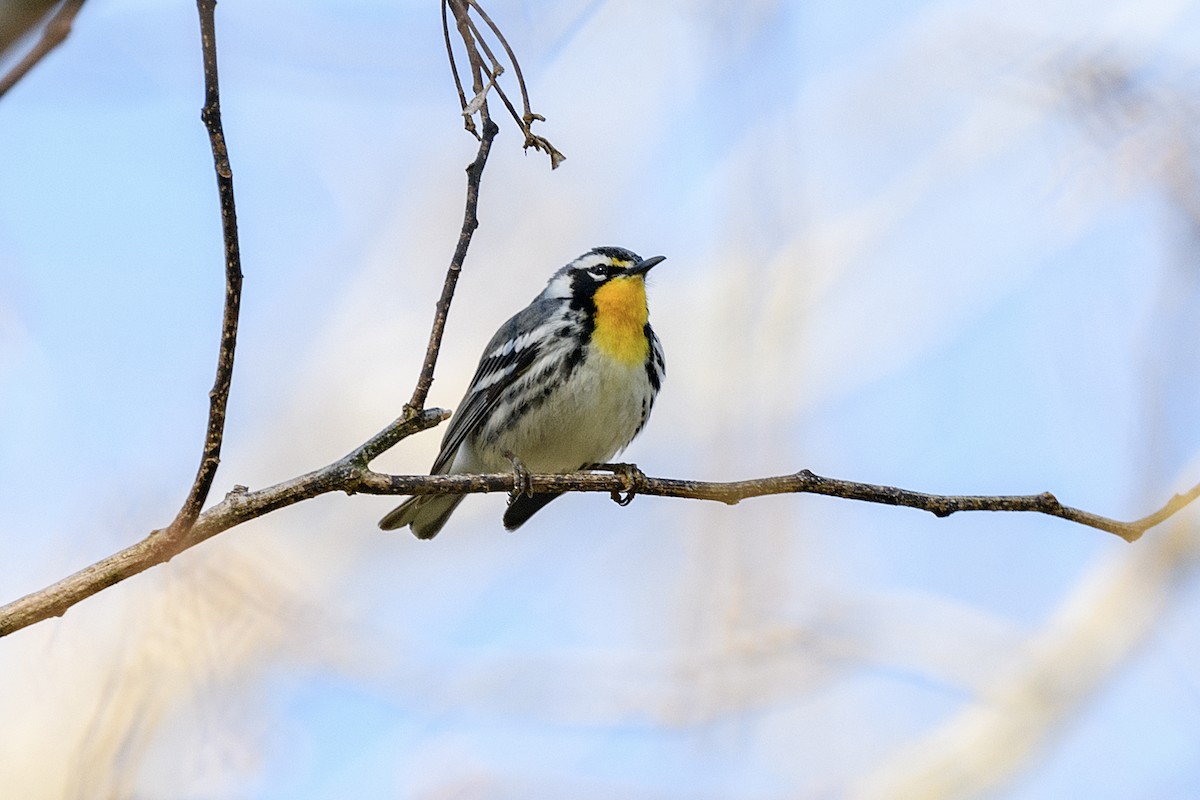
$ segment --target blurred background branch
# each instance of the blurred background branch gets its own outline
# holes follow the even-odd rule
[[[856,783],[855,798],[923,797],[931,800],[991,797],[1013,785],[1052,749],[1069,725],[1089,708],[1144,645],[1200,574],[1200,534],[1194,512],[1173,520],[1166,530],[1133,551],[1117,554],[1090,568],[1043,626],[998,671],[997,676],[964,708],[905,746]],[[1157,298],[1157,324],[1180,333],[1162,338],[1149,356],[1143,409],[1146,492],[1156,481],[1151,476],[1170,473],[1169,456],[1178,437],[1162,399],[1173,395],[1170,383],[1179,382],[1187,393],[1195,390],[1197,367],[1195,304],[1200,280],[1200,111],[1194,86],[1172,86],[1169,81],[1114,53],[1094,53],[1057,62],[1049,84],[1059,90],[1059,108],[1119,172],[1122,179],[1163,195],[1173,233],[1175,270]]]
[[[1200,543],[1194,513],[1171,523],[1161,536],[1144,542],[1136,551],[1115,557],[1091,569],[1037,634],[997,667],[997,677],[959,711],[897,751],[857,782],[850,796],[864,800],[919,797],[928,800],[960,800],[993,796],[1012,784],[1050,749],[1067,724],[1081,714],[1154,630],[1157,623],[1200,568]]]
[[[75,17],[83,4],[84,0],[63,0],[56,2],[45,0],[7,0],[0,7],[0,60],[46,18],[40,38],[19,61],[0,77],[0,98],[38,63],[68,37]],[[50,14],[57,5],[57,10]]]

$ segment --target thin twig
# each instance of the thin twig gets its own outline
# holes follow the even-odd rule
[[[19,81],[39,62],[66,39],[70,33],[73,22],[85,0],[66,0],[55,14],[48,20],[36,45],[0,79],[0,98]]]
[[[209,395],[210,407],[203,451],[195,480],[183,505],[167,531],[170,536],[179,537],[194,524],[209,493],[218,468],[235,355],[242,283],[242,277],[232,174],[221,119],[214,16],[216,0],[198,0],[206,96],[201,116],[209,134],[218,188],[223,230],[226,287],[220,345],[215,380]]]
[[[478,27],[468,14],[464,13],[463,17],[472,32],[474,42],[481,48],[489,63],[489,66],[485,66],[485,71],[494,76],[501,74],[504,70],[503,66],[494,54],[483,37]],[[478,8],[477,4],[471,3],[472,6]]]
[[[450,35],[447,13],[449,9],[449,0],[442,0],[441,6],[444,40],[445,46],[461,108],[466,111],[468,104],[454,54],[452,42]],[[464,113],[464,124],[466,129],[478,139],[479,135],[473,115]]]
[[[523,102],[524,118],[535,117],[531,112],[529,97],[522,71],[515,53],[499,28],[493,21],[477,0],[467,0],[489,27],[505,51],[513,67],[514,72],[517,79]],[[490,48],[487,54],[491,55]],[[517,116],[514,109],[513,114]]]
[[[473,32],[473,26],[469,20],[468,7],[465,0],[448,0],[450,10],[454,16],[457,30],[466,50],[469,64],[471,69],[473,90],[477,93],[484,88],[483,72],[487,70],[479,53]],[[453,62],[453,52],[451,58]]]
[[[443,31],[448,55],[467,129],[478,136],[473,115],[482,105],[487,93],[495,91],[524,135],[523,147],[543,151],[550,157],[552,169],[557,168],[566,157],[545,138],[532,132],[532,123],[546,120],[543,116],[532,112],[528,92],[519,61],[504,35],[477,0],[442,0]],[[497,80],[505,70],[487,43],[483,33],[470,16],[472,9],[481,17],[505,51],[517,80],[522,99],[523,113],[519,113]],[[466,47],[474,78],[474,100],[468,101],[464,92],[449,34],[447,9],[454,15],[459,33]],[[492,67],[487,66],[478,52],[481,47]],[[489,80],[482,79],[485,73]]]
[[[544,152],[550,157],[552,169],[556,169],[566,157],[559,151],[544,137],[533,133],[532,126],[535,121],[545,121],[545,117],[532,111],[528,92],[521,67],[515,53],[500,29],[492,20],[477,0],[468,0],[470,6],[474,8],[491,30],[504,49],[510,61],[517,80],[522,99],[523,112],[520,116],[500,86],[496,86],[496,91],[521,129],[525,137],[523,147],[527,149],[531,147]],[[487,48],[482,36],[476,27],[472,25],[480,41],[491,57],[491,51]]]
[[[467,168],[467,186],[463,222],[458,241],[444,280],[442,292],[435,306],[435,312],[423,364],[411,398],[405,407],[405,415],[414,415],[422,410],[433,381],[433,377],[453,296],[473,235],[479,224],[477,214],[481,179],[493,141],[498,133],[498,128],[489,116],[486,101],[486,86],[483,75],[486,70],[472,34],[464,0],[443,0],[443,23],[445,31],[447,51],[464,110],[468,107],[461,85],[446,24],[445,11],[447,7],[454,13],[457,28],[466,48],[471,69],[475,96],[470,105],[478,103],[483,129],[476,157]],[[468,127],[474,134],[475,130],[473,122]]]
[[[485,115],[482,135],[476,158],[467,168],[468,179],[463,223],[457,245],[446,275],[441,295],[436,305],[434,319],[421,372],[412,396],[406,407],[406,413],[416,413],[422,409],[433,381],[433,375],[441,344],[445,326],[458,278],[461,272],[474,232],[478,226],[477,210],[481,177],[493,142],[499,129],[490,118]]]
[[[474,115],[481,112],[486,102],[487,95],[494,87],[503,99],[503,93],[496,84],[496,80],[503,71],[503,66],[496,65],[495,71],[487,71],[487,82],[483,87],[467,104],[462,112],[463,116],[468,118],[473,119]]]

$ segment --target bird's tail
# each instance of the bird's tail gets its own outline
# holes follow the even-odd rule
[[[503,517],[503,523],[506,530],[512,531],[517,529],[535,513],[549,503],[561,495],[561,493],[540,493],[532,495],[520,495],[510,502]]]
[[[393,510],[380,520],[379,527],[384,530],[394,530],[409,525],[418,539],[431,539],[441,530],[453,512],[466,495],[423,495],[410,498]]]

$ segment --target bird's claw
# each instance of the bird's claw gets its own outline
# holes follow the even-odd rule
[[[514,481],[513,488],[510,494],[510,503],[522,496],[533,497],[532,479],[530,473],[519,458],[511,451],[506,449],[501,454],[511,462],[513,469]]]
[[[642,484],[646,479],[645,475],[634,463],[598,463],[588,465],[585,469],[609,471],[621,478],[625,494],[622,496],[621,491],[615,490],[610,493],[610,498],[619,505],[623,507],[628,506],[633,500],[637,493],[637,486]]]

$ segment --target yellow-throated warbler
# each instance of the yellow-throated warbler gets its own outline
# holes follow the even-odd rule
[[[606,462],[626,447],[645,425],[665,373],[665,360],[659,340],[649,324],[644,276],[665,257],[641,258],[627,249],[598,246],[558,270],[535,301],[501,326],[487,346],[472,381],[445,434],[431,474],[497,472],[512,469],[511,453],[531,472],[558,473],[575,471],[589,464]],[[437,535],[464,495],[413,496],[384,517],[378,525],[387,531],[408,525],[419,539]],[[515,529],[559,494],[514,495],[502,519],[507,530]]]

